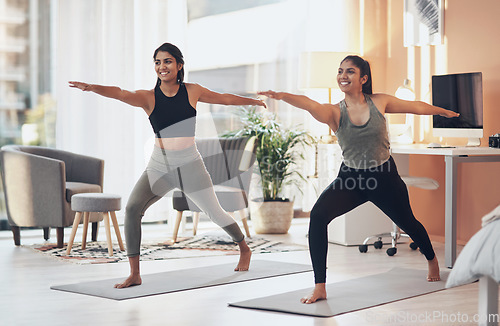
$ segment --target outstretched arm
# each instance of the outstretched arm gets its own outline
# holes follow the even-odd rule
[[[267,107],[263,100],[245,97],[233,94],[225,93],[219,93],[208,89],[200,85],[191,83],[189,87],[193,88],[197,95],[198,101],[208,103],[214,104],[229,105],[251,105]]]
[[[336,109],[336,105],[326,104],[322,104],[311,99],[303,95],[299,95],[283,92],[277,92],[269,90],[270,91],[260,92],[257,94],[262,95],[278,100],[282,100],[291,105],[304,110],[308,111],[317,121],[328,124],[332,130],[336,130],[338,127],[338,122],[340,115],[340,111]]]
[[[375,97],[380,98],[385,102],[385,113],[410,113],[420,115],[440,115],[449,118],[457,117],[460,115],[458,113],[420,101],[410,101],[402,100],[390,95],[384,94],[376,94]]]
[[[70,81],[69,86],[73,88],[77,88],[83,91],[93,92],[102,96],[119,100],[127,104],[138,107],[141,107],[147,110],[149,106],[148,95],[151,92],[146,90],[132,91],[122,90],[121,88],[113,86],[105,86],[101,85],[84,83],[85,82]]]

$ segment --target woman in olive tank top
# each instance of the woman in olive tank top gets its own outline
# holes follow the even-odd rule
[[[390,147],[384,113],[410,113],[424,115],[440,115],[451,118],[458,117],[458,113],[417,101],[405,101],[386,94],[372,94],[372,83],[370,67],[367,61],[358,56],[348,56],[341,62],[337,75],[337,81],[340,88],[345,94],[345,99],[336,104],[321,104],[305,96],[282,92],[268,91],[258,93],[277,100],[282,100],[298,108],[306,110],[318,121],[326,124],[335,132],[343,153],[344,159],[337,177],[320,195],[311,212],[308,238],[310,254],[314,272],[315,286],[313,292],[300,299],[304,303],[312,303],[326,298],[326,269],[328,244],[327,226],[333,219],[368,201],[372,202],[413,239],[428,261],[427,281],[440,281],[439,265],[426,230],[414,216],[410,204],[406,186],[398,174],[396,166],[390,154]]]

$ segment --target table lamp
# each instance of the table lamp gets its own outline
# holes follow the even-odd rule
[[[328,89],[328,103],[331,104],[332,98],[332,88],[339,89],[336,78],[338,69],[343,58],[353,53],[341,52],[313,51],[315,52],[305,52],[300,55],[299,78],[299,89],[318,89],[316,88]],[[336,137],[332,135],[332,131],[329,127],[329,131],[328,135],[321,136],[321,141],[324,143],[333,143]]]
[[[400,144],[413,144],[413,133],[412,129],[414,122],[414,118],[412,114],[405,114],[405,124],[389,124],[389,131],[390,139],[391,143]],[[411,82],[409,79],[405,79],[402,85],[395,91],[395,96],[400,99],[410,101],[414,101],[416,98],[415,92],[411,86]]]
[[[411,86],[411,82],[409,79],[405,79],[403,83],[403,85],[399,86],[395,93],[396,97],[401,99],[410,101],[414,101],[416,97],[413,89]]]

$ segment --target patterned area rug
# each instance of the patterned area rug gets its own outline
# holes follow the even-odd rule
[[[222,235],[201,235],[196,237],[181,238],[174,244],[167,242],[160,243],[156,242],[143,243],[141,247],[141,261],[160,260],[182,258],[225,255],[235,255],[239,254],[238,247],[228,236]],[[120,251],[117,243],[113,243],[113,256],[108,255],[107,245],[105,241],[99,241],[97,242],[88,242],[86,249],[81,250],[81,243],[74,243],[70,255],[66,255],[66,245],[62,248],[55,248],[56,244],[51,243],[47,244],[28,246],[38,252],[68,262],[79,264],[94,264],[120,262],[128,260],[125,251]],[[246,238],[247,245],[252,249],[253,254],[284,252],[302,250],[307,250],[307,246],[295,244],[286,244],[277,241],[273,241],[258,237]]]

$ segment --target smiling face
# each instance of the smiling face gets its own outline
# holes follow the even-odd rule
[[[339,86],[342,91],[346,93],[353,92],[361,92],[363,84],[367,82],[368,75],[360,76],[361,73],[359,68],[350,60],[344,60],[341,64],[338,70],[337,81]]]
[[[182,63],[177,63],[176,59],[168,52],[163,51],[159,51],[156,56],[154,62],[156,72],[159,79],[163,82],[170,82],[174,81],[177,82],[178,78],[178,73],[182,68]]]

